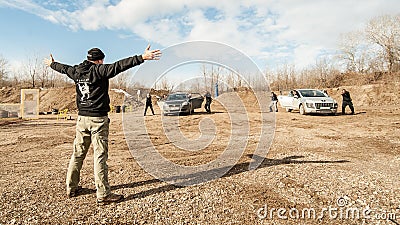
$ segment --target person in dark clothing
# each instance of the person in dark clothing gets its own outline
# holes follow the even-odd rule
[[[354,109],[351,97],[349,92],[345,89],[343,89],[341,94],[343,98],[342,103],[342,112],[343,116],[345,114],[345,110],[346,106],[350,106],[349,107],[351,111],[351,114],[354,114]]]
[[[146,113],[149,106],[151,110],[153,115],[155,115],[154,112],[152,104],[152,99],[150,94],[147,94],[146,99],[146,105],[145,107],[144,116],[146,116]]]
[[[206,99],[205,105],[205,109],[207,113],[211,113],[211,109],[210,107],[212,100],[212,98],[210,92],[207,92],[205,95],[205,101]]]
[[[277,105],[278,99],[277,95],[273,92],[271,92],[271,102],[269,106],[270,112],[274,112],[272,111],[278,112],[278,108]]]
[[[110,187],[108,180],[108,167],[106,162],[108,158],[108,146],[109,124],[108,112],[110,111],[110,100],[108,92],[109,86],[109,79],[128,69],[141,64],[146,60],[158,60],[161,56],[161,50],[150,50],[150,45],[148,45],[143,54],[125,58],[111,64],[104,64],[105,54],[98,48],[93,48],[88,51],[87,59],[78,65],[72,66],[56,62],[51,54],[49,59],[45,59],[43,63],[60,73],[65,74],[74,81],[76,88],[76,101],[78,109],[78,115],[76,127],[76,134],[73,146],[73,152],[68,167],[66,181],[67,197],[73,197],[77,196],[80,189],[78,185],[80,180],[80,172],[84,160],[89,149],[91,143],[93,143],[94,154],[94,170],[97,201],[100,204],[106,204],[121,201],[124,197],[120,195],[112,193]]]

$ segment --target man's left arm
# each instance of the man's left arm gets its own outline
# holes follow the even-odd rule
[[[104,74],[107,78],[111,78],[124,71],[133,67],[141,64],[146,60],[159,60],[162,54],[160,50],[158,49],[154,50],[150,50],[150,46],[149,44],[142,55],[138,55],[120,60],[112,64],[104,64],[100,66],[100,74]]]
[[[123,59],[117,61],[117,62],[110,64],[105,64],[99,65],[98,70],[99,68],[99,74],[101,74],[109,79],[119,74],[120,73],[125,71],[135,66],[142,64],[144,61],[141,55],[137,56],[138,55],[131,57],[130,57]]]

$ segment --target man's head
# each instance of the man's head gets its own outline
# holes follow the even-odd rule
[[[342,89],[342,93],[346,93],[346,89]]]
[[[87,60],[92,62],[96,64],[103,64],[103,61],[105,57],[105,54],[98,48],[93,48],[89,50],[87,56]]]

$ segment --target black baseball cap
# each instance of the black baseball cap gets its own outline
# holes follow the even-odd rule
[[[89,50],[87,55],[87,59],[91,61],[101,60],[105,58],[105,54],[98,48],[93,48]]]

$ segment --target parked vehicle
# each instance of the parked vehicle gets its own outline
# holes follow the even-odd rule
[[[174,115],[184,113],[189,114],[193,113],[195,109],[201,108],[204,98],[201,94],[197,93],[177,92],[175,93],[170,93],[167,97],[162,105],[163,114],[166,115]]]
[[[300,114],[304,115],[306,114],[315,113],[328,114],[332,115],[336,114],[338,106],[337,102],[332,98],[328,95],[322,91],[315,89],[294,89],[296,90],[291,90],[287,96],[279,95],[278,100],[281,106],[285,108],[287,112],[291,112],[293,110],[299,110]]]

